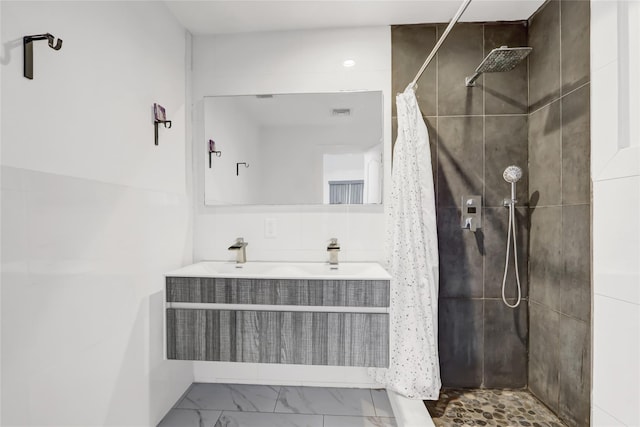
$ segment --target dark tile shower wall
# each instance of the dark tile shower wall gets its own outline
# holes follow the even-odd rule
[[[527,297],[528,199],[528,78],[526,60],[511,72],[482,75],[474,88],[467,88],[463,80],[471,74],[490,50],[503,45],[524,46],[528,40],[526,23],[499,24],[457,24],[418,83],[417,96],[430,133],[437,202],[440,251],[440,300],[439,327],[441,372],[444,387],[524,388],[527,384],[528,306],[526,299],[515,311],[506,307],[501,301],[501,288],[507,237],[508,211],[502,204],[504,198],[510,196],[510,185],[503,180],[502,174],[506,166],[516,164],[523,168],[524,175],[518,186],[518,198],[521,202],[517,210],[519,261],[524,296]],[[413,78],[444,29],[445,25],[409,25],[392,27],[392,83],[394,93],[403,91]],[[462,195],[483,195],[483,226],[476,234],[460,229],[460,203]],[[515,296],[515,279],[511,262],[507,296]],[[394,142],[396,128],[394,104]]]
[[[529,21],[529,45],[534,48],[529,61],[530,80],[529,137],[530,245],[530,317],[529,386],[531,391],[571,426],[589,426],[590,408],[591,279],[590,274],[591,188],[590,184],[589,83],[589,27],[590,13],[588,1],[548,1]]]

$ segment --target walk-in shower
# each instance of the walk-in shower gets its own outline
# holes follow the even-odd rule
[[[504,200],[503,205],[509,208],[509,220],[507,238],[505,264],[502,286],[502,298],[504,303],[511,308],[517,308],[521,301],[521,287],[518,266],[518,258],[516,238],[516,229],[515,206],[517,202],[516,195],[516,183],[522,178],[522,169],[517,166],[513,165],[507,167],[502,175],[505,181],[511,184],[511,197]],[[505,293],[506,283],[510,253],[510,244],[513,240],[514,265],[517,287],[517,300],[515,304],[511,304],[507,301]]]

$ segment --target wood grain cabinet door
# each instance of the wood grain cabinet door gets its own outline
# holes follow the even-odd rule
[[[166,310],[167,324],[167,355],[169,359],[317,365],[386,367],[388,363],[388,341],[389,327],[387,313],[302,312],[274,311],[241,311],[194,309],[170,309]]]

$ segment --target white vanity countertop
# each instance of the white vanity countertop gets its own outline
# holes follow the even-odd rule
[[[390,280],[391,276],[380,264],[373,262],[348,262],[340,263],[337,269],[333,269],[326,263],[280,262],[249,262],[242,264],[236,264],[235,262],[205,261],[194,264],[166,273],[165,277],[209,277],[232,278],[281,279],[316,280]]]

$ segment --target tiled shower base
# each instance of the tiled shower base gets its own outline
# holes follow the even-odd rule
[[[528,392],[523,390],[492,390],[448,389],[441,391],[439,401],[424,401],[427,407],[436,427],[461,426],[554,427],[565,427],[564,423],[543,404]]]
[[[192,385],[185,395],[165,417],[157,427],[396,427],[397,425],[385,390],[308,387],[251,385],[213,384],[196,383]]]

